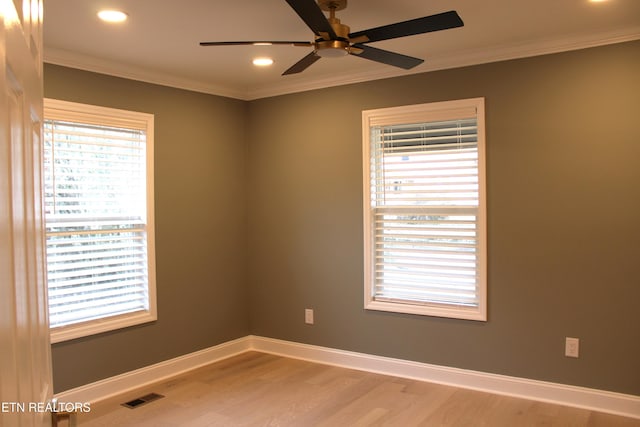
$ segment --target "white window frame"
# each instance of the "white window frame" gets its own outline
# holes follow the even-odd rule
[[[486,205],[486,179],[484,98],[467,99],[362,111],[363,150],[363,166],[364,266],[365,270],[364,303],[365,309],[422,315],[482,321],[487,321],[487,268]],[[461,119],[469,116],[470,111],[477,119],[478,191],[478,202],[475,228],[476,236],[476,306],[412,300],[395,300],[391,298],[376,297],[376,268],[375,203],[372,199],[372,188],[375,178],[372,156],[372,128],[376,127],[435,122]]]
[[[143,225],[146,233],[147,276],[146,305],[145,309],[101,318],[63,326],[50,328],[51,342],[55,343],[150,322],[157,320],[156,283],[155,270],[154,181],[154,116],[150,114],[71,102],[52,99],[44,99],[44,121],[51,120],[69,121],[88,125],[109,126],[143,130],[146,134],[146,220]]]

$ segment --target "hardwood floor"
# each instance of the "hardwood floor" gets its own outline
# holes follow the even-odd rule
[[[249,352],[193,371],[183,375],[92,406],[91,412],[78,415],[79,426],[294,426],[403,426],[500,426],[623,427],[640,426],[639,420],[579,409],[509,397],[324,365],[255,352]],[[152,392],[163,394],[164,398],[130,409],[120,405],[125,402]]]

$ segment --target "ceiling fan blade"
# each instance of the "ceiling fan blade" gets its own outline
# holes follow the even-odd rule
[[[313,43],[305,41],[223,41],[221,42],[199,42],[200,46],[222,46],[245,45],[286,45],[301,46],[308,47],[313,46]]]
[[[320,57],[314,52],[312,52],[306,56],[299,61],[284,72],[282,75],[286,75],[299,73],[303,71],[316,62]]]
[[[328,33],[331,40],[338,38],[323,12],[314,0],[286,0],[287,2],[307,25],[317,36],[322,37],[322,33]]]
[[[351,53],[355,56],[405,69],[411,69],[424,62],[423,59],[413,57],[372,47],[367,45],[355,44],[354,47],[361,49],[361,53]]]
[[[465,25],[455,10],[429,16],[406,21],[374,28],[349,34],[349,39],[365,36],[368,38],[367,43],[407,36],[459,27]]]

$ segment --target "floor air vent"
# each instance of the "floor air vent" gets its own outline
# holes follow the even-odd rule
[[[155,393],[151,393],[146,395],[132,400],[124,403],[121,405],[128,408],[133,409],[143,405],[159,399],[165,396]]]

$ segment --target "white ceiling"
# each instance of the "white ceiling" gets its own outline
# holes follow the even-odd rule
[[[465,23],[464,27],[373,43],[372,46],[425,59],[425,63],[409,71],[351,56],[340,58],[323,58],[301,74],[281,76],[282,72],[310,52],[310,48],[287,46],[248,46],[200,47],[199,41],[258,40],[313,40],[313,34],[284,0],[134,0],[44,0],[44,28],[45,62],[240,99],[252,99],[317,88],[407,74],[588,47],[631,40],[640,39],[640,0],[610,0],[600,3],[577,0],[350,0],[347,8],[336,15],[343,23],[350,26],[352,32],[456,9]],[[100,22],[95,14],[101,8],[119,8],[130,16],[124,24],[111,25]],[[257,68],[250,63],[255,56],[271,56],[275,62],[271,68]]]

